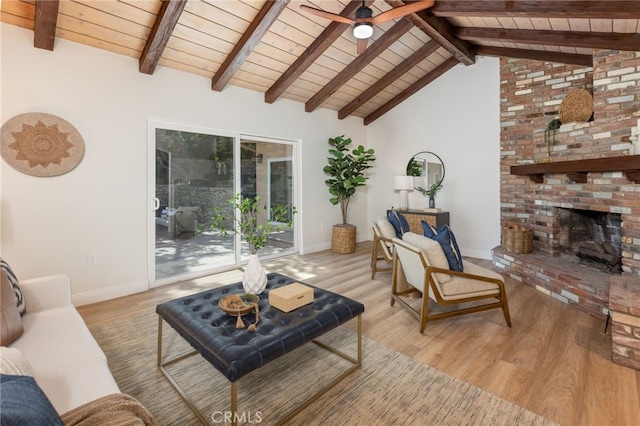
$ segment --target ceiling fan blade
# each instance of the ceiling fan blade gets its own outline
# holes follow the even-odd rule
[[[350,25],[356,23],[353,19],[336,14],[328,12],[305,5],[300,5],[301,9],[308,12],[327,19],[343,23]]]
[[[368,43],[368,39],[357,39],[357,53],[358,55],[362,54],[366,50]]]
[[[432,7],[435,2],[434,0],[423,0],[414,2],[383,12],[369,20],[372,24],[376,24],[385,22],[405,16],[409,14],[413,13]]]

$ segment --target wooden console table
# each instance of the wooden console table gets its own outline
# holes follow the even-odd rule
[[[427,212],[423,210],[397,210],[398,212],[403,214],[406,218],[411,232],[423,235],[423,230],[421,222],[423,220],[433,226],[439,228],[445,225],[449,224],[449,212],[442,211],[438,212]],[[391,214],[392,210],[387,210],[387,217]]]

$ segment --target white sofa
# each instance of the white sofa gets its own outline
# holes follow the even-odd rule
[[[27,312],[22,318],[24,333],[8,346],[20,350],[32,368],[35,380],[49,399],[56,411],[61,415],[79,406],[104,396],[120,392],[118,387],[108,367],[107,358],[93,337],[80,315],[71,302],[71,290],[69,277],[65,275],[54,275],[40,278],[20,281],[20,285],[26,305]]]

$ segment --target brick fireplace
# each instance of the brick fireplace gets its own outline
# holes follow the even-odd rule
[[[494,264],[502,273],[603,320],[612,315],[612,361],[640,370],[640,143],[635,141],[640,113],[640,52],[600,51],[594,55],[593,67],[585,67],[511,59],[501,59],[501,223],[515,222],[532,229],[534,234],[534,251],[528,254],[514,254],[499,246],[493,250]],[[589,122],[563,123],[555,135],[555,143],[549,144],[545,141],[545,130],[550,121],[558,117],[558,110],[563,99],[576,88],[593,92],[594,112]],[[583,261],[580,257],[599,257],[601,263],[619,263],[608,270]],[[570,215],[578,224],[566,225]],[[568,253],[577,249],[587,256]]]

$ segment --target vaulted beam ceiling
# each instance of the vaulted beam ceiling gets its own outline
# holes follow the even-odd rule
[[[368,88],[347,105],[338,112],[338,119],[344,119],[377,94],[415,66],[420,62],[433,53],[440,47],[438,43],[430,41],[414,53],[382,78]]]
[[[265,93],[265,102],[272,103],[305,71],[342,35],[349,26],[348,24],[332,21],[312,43]],[[360,5],[360,2],[349,2],[339,14],[342,16],[352,16]],[[370,5],[373,1],[369,0],[364,3]]]
[[[53,50],[56,36],[135,58],[142,73],[153,74],[157,67],[165,66],[210,78],[212,89],[218,91],[231,84],[262,92],[267,104],[283,98],[300,102],[309,113],[321,107],[336,110],[340,120],[354,115],[369,124],[459,63],[472,67],[477,55],[511,57],[591,67],[594,49],[640,50],[640,1],[525,0],[497,1],[438,0],[431,7],[395,20],[373,25],[374,32],[364,53],[357,55],[356,42],[347,24],[331,21],[300,9],[302,4],[352,19],[363,2],[343,0],[34,0],[1,0],[2,22],[34,30],[34,47]],[[418,0],[365,0],[374,16]]]
[[[240,67],[247,57],[261,40],[283,10],[288,4],[290,0],[270,0],[265,2],[260,10],[240,39],[235,45],[231,52],[227,57],[212,79],[212,90],[221,91],[228,83]]]
[[[54,49],[55,35],[57,23],[57,17],[59,6],[59,0],[37,0],[35,6],[34,46],[35,47],[53,51]]]
[[[305,112],[313,112],[320,104],[335,92],[358,72],[367,64],[377,57],[404,34],[412,28],[411,22],[401,19],[390,29],[370,46],[343,70],[309,100],[305,105]]]
[[[451,57],[431,72],[420,79],[413,85],[401,92],[388,102],[376,110],[372,113],[365,117],[364,122],[366,126],[402,102],[410,97],[458,64],[457,58]]]
[[[457,32],[457,36],[461,39],[471,41],[476,41],[497,40],[517,43],[538,44],[553,46],[560,46],[582,48],[609,49],[626,50],[632,51],[640,48],[640,34],[603,33],[591,32],[565,31],[512,30],[508,29],[479,28],[460,28]]]
[[[165,48],[175,28],[188,0],[172,0],[170,1],[163,1],[155,21],[149,37],[146,42],[145,46],[139,60],[139,72],[147,74],[153,74]]]
[[[559,1],[555,0],[539,1],[464,1],[460,0],[453,2],[437,2],[430,11],[433,15],[441,17],[461,17],[468,16],[494,18],[499,17],[521,17],[525,18],[538,17],[565,19],[569,18],[622,19],[640,18],[640,6],[638,0],[628,1],[593,0],[583,1]]]
[[[488,46],[476,46],[476,53],[479,55],[497,57],[508,57],[541,61],[561,63],[584,66],[593,66],[593,59],[592,55],[586,55],[562,53],[530,50],[507,48]]]

